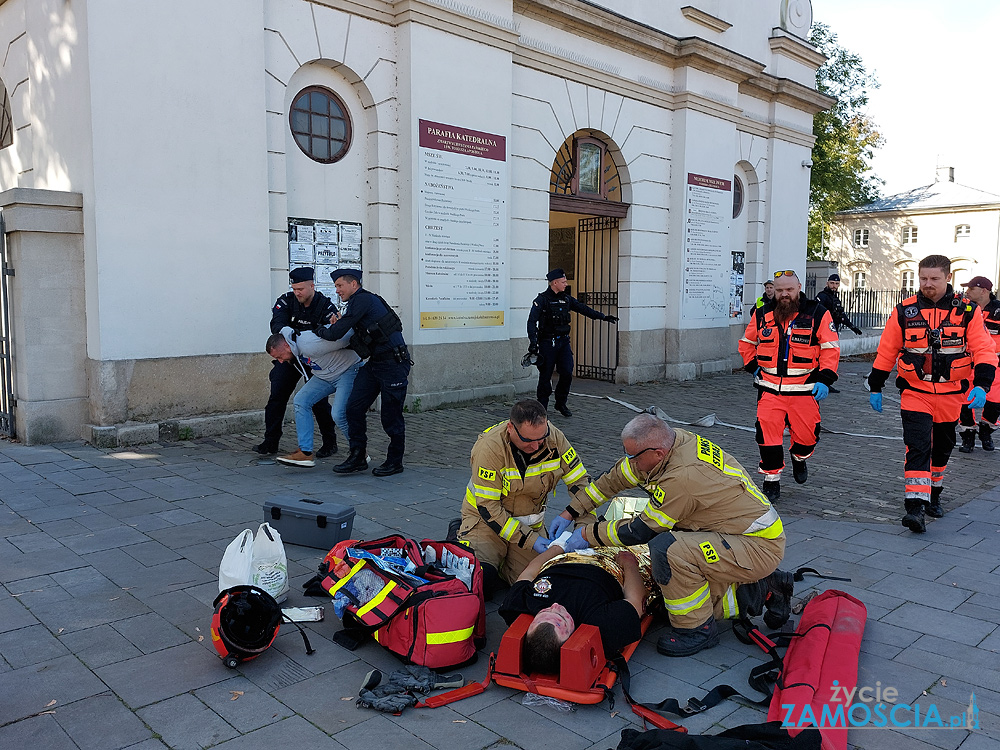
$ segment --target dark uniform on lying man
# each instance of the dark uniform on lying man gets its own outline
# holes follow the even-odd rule
[[[784,554],[785,538],[778,513],[736,460],[710,441],[687,431],[675,430],[651,414],[641,414],[629,422],[621,434],[626,457],[586,488],[584,502],[577,495],[562,516],[584,519],[600,505],[626,489],[640,487],[651,497],[646,508],[635,518],[586,524],[582,528],[583,537],[592,547],[649,544],[653,575],[662,592],[672,630],[658,640],[658,651],[669,656],[686,656],[719,643],[715,614],[731,618],[741,605],[738,584],[761,582],[757,588],[745,586],[743,594],[752,594],[743,606],[752,611],[770,593],[769,607],[785,608],[792,591],[792,576],[776,570]]]
[[[560,648],[580,624],[589,624],[598,628],[606,655],[612,656],[621,652],[623,648],[641,638],[640,618],[655,587],[651,577],[648,549],[643,546],[630,551],[625,549],[592,550],[590,554],[564,553],[561,547],[553,543],[548,550],[533,560],[510,589],[499,609],[500,616],[510,625],[523,613],[535,616],[525,635],[523,665],[528,672],[558,673]]]

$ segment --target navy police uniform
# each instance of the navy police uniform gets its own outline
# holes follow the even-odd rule
[[[559,375],[555,391],[555,408],[568,416],[566,405],[571,383],[574,363],[570,340],[570,314],[575,311],[589,318],[617,323],[618,318],[604,314],[579,301],[565,291],[557,293],[550,287],[535,298],[527,322],[527,333],[529,341],[529,351],[538,354],[539,377],[536,394],[537,400],[547,408],[549,397],[552,393],[551,379],[554,369]],[[546,277],[549,282],[566,277],[562,269],[552,269]]]
[[[273,453],[277,451],[282,432],[282,425],[288,401],[302,375],[294,364],[275,360],[269,374],[270,388],[269,398],[265,408],[265,428],[264,441],[258,448],[258,452]],[[292,327],[296,332],[309,331],[328,322],[336,307],[331,299],[316,291],[308,307],[302,305],[291,291],[280,296],[273,305],[270,329],[272,334],[280,333],[283,327]],[[313,412],[325,446],[336,447],[335,427],[328,398],[324,398],[313,406]],[[313,280],[313,268],[298,268],[290,271],[290,284]]]
[[[351,454],[347,462],[334,468],[341,473],[366,469],[367,432],[366,415],[376,398],[381,395],[381,423],[389,439],[386,462],[375,471],[380,475],[401,471],[405,444],[405,428],[403,409],[411,363],[408,350],[402,334],[402,325],[398,317],[381,297],[363,288],[359,288],[346,302],[346,308],[337,322],[316,331],[325,340],[338,340],[350,330],[354,330],[350,345],[366,362],[359,371],[347,406],[347,418]],[[330,275],[335,279],[347,275],[361,282],[361,272],[355,269],[338,269]]]

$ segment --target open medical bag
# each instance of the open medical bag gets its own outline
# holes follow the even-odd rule
[[[486,620],[481,567],[470,549],[460,544],[430,540],[417,541],[398,535],[371,541],[346,540],[337,544],[321,563],[319,575],[305,585],[307,593],[316,593],[317,587],[336,599],[338,592],[347,599],[343,620],[347,629],[360,628],[405,662],[438,669],[464,664],[474,660],[477,650],[485,641]],[[434,560],[441,560],[445,551],[468,562],[471,586],[444,571],[441,565],[424,563],[424,550],[432,548]]]

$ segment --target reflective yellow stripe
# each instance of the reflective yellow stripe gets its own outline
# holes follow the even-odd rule
[[[635,486],[639,485],[640,481],[633,470],[630,464],[630,460],[626,458],[627,459],[622,460],[620,464],[622,473],[625,478]]]
[[[668,515],[661,511],[656,509],[651,505],[647,505],[644,512],[662,528],[672,529],[677,522],[677,521]]]
[[[586,489],[586,493],[598,506],[607,501],[607,497],[597,488],[596,484],[590,483]]]
[[[586,474],[586,469],[581,463],[577,467],[564,475],[563,480],[568,486],[575,481]]]
[[[469,627],[458,630],[433,633],[428,633],[426,639],[427,645],[437,645],[453,643],[465,640],[473,634],[474,627]]]
[[[769,539],[775,539],[783,534],[783,525],[780,517],[775,522],[766,528],[759,531],[748,532],[743,535],[754,536]]]
[[[626,546],[622,544],[617,532],[617,527],[618,521],[612,521],[607,524],[606,535],[611,543],[611,546]]]
[[[560,467],[560,460],[554,460],[545,462],[529,467],[525,473],[525,477],[536,476],[558,470]]]
[[[479,509],[474,495],[471,489],[467,487],[466,494],[466,501],[474,508]]]
[[[393,581],[387,583],[385,587],[370,601],[362,607],[358,609],[357,614],[358,617],[362,617],[380,604],[397,584]]]
[[[733,619],[739,617],[739,608],[736,596],[736,584],[731,584],[727,589],[723,597],[723,613],[724,619]]]
[[[479,497],[483,497],[493,499],[499,499],[501,495],[500,490],[482,486],[477,484],[472,486],[474,486],[475,494]]]
[[[340,580],[327,592],[332,596],[342,587],[344,586],[351,576],[365,566],[366,562],[363,560],[355,564],[351,569],[349,574]]]
[[[507,522],[504,525],[499,534],[500,537],[507,541],[509,541],[520,525],[519,521],[513,518],[509,518]]]
[[[709,584],[706,582],[705,584],[689,596],[673,600],[663,599],[668,612],[679,615],[686,614],[691,612],[697,609],[708,600],[710,595]]]
[[[749,492],[764,505],[770,506],[770,503],[755,484],[744,471],[733,468],[728,465],[724,465],[723,472],[729,476],[740,479],[745,488]]]

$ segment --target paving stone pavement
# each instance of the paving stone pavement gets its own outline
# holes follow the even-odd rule
[[[356,508],[355,536],[371,538],[397,529],[417,538],[443,536],[448,519],[456,516],[468,472],[468,453],[477,432],[506,417],[510,404],[499,401],[407,415],[407,471],[389,479],[330,473],[337,456],[307,470],[283,467],[249,452],[260,436],[236,435],[106,452],[82,443],[32,447],[0,441],[0,748],[272,748],[277,745],[305,748],[614,748],[623,728],[641,726],[623,704],[580,707],[571,713],[521,705],[522,694],[493,685],[481,695],[437,710],[413,709],[396,718],[356,708],[353,700],[364,676],[373,666],[391,672],[400,663],[372,642],[351,653],[332,641],[337,619],[307,625],[316,654],[307,657],[295,628],[284,627],[271,650],[233,671],[225,668],[211,647],[209,625],[222,550],[242,529],[260,523],[265,500],[288,492],[350,504]],[[863,600],[869,611],[860,661],[859,686],[896,687],[900,703],[920,703],[923,717],[963,715],[973,692],[979,710],[977,731],[922,727],[852,729],[848,739],[856,748],[1000,748],[1000,565],[996,553],[1000,528],[1000,454],[954,454],[946,481],[946,515],[918,537],[899,527],[902,462],[899,418],[887,393],[885,414],[871,413],[862,384],[867,362],[843,362],[840,389],[822,405],[826,429],[888,438],[823,434],[805,486],[785,479],[778,507],[786,521],[788,544],[784,568],[813,567],[851,582],[805,580],[795,594],[837,587]],[[754,395],[748,375],[738,373],[698,381],[625,386],[577,380],[571,400],[572,419],[554,416],[595,476],[620,456],[619,434],[635,408],[655,406],[668,416],[690,422],[712,414],[720,421],[753,428]],[[724,681],[740,687],[761,655],[724,629],[720,646],[686,659],[665,659],[654,650],[661,626],[655,624],[631,660],[634,696],[644,701],[695,696]],[[731,700],[683,722],[695,734],[764,720],[764,712]],[[722,445],[751,470],[758,459],[752,431],[705,425],[693,429]],[[287,544],[293,606],[316,604],[298,592],[325,552]],[[497,648],[503,628],[494,603],[489,604],[487,651]],[[369,452],[379,461],[386,443],[372,414]],[[487,659],[462,670],[467,679],[483,679]],[[288,428],[281,448],[293,451],[294,431]]]

